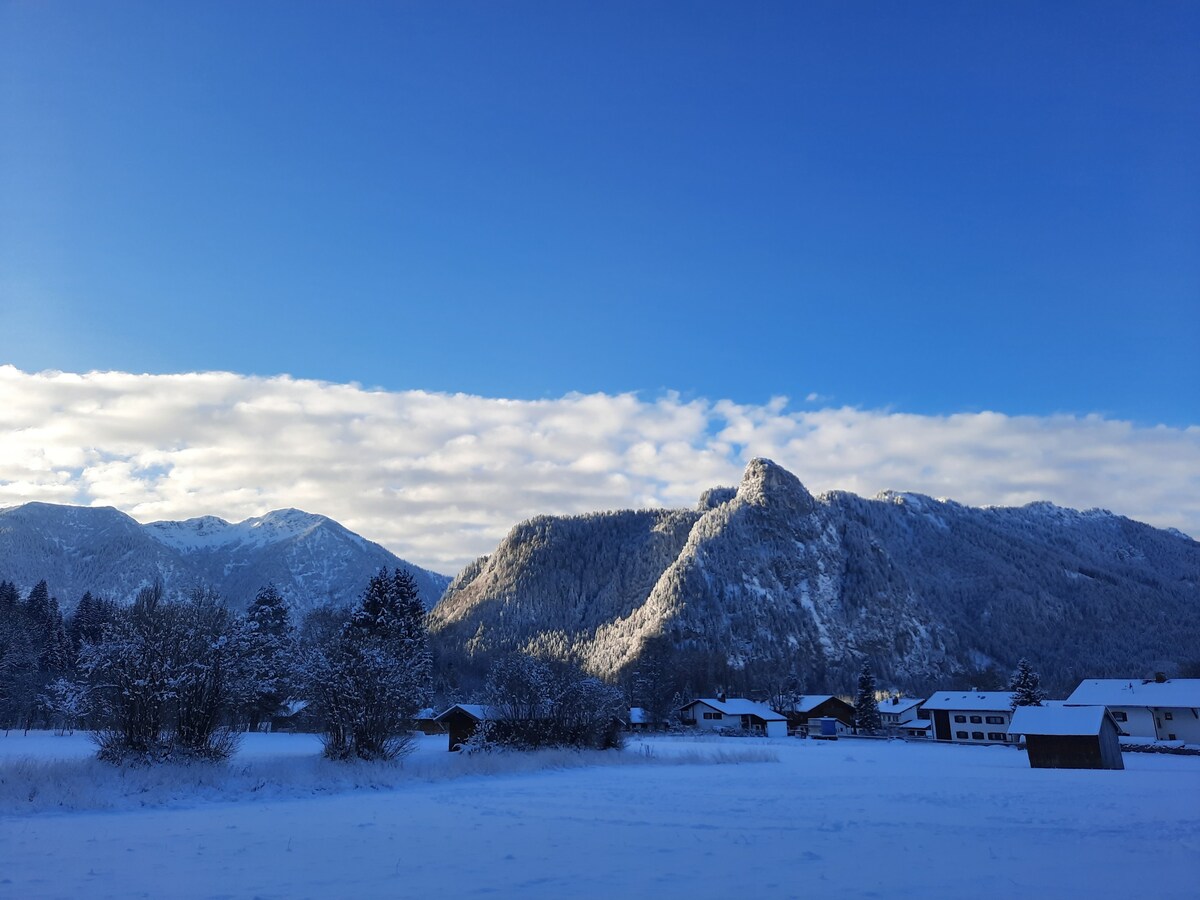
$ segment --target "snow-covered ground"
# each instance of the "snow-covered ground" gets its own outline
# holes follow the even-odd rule
[[[222,777],[169,773],[170,787],[152,782],[154,776],[95,767],[87,737],[0,736],[0,897],[458,897],[482,895],[523,898],[876,896],[881,897],[1196,897],[1200,886],[1200,758],[1126,753],[1124,771],[1030,770],[1024,753],[1013,749],[852,740],[649,739],[596,766],[568,755],[504,762],[446,754],[444,737],[428,738],[401,767],[339,767],[314,758],[320,747],[310,736],[252,735]],[[718,754],[731,763],[747,751],[777,761],[706,765]]]

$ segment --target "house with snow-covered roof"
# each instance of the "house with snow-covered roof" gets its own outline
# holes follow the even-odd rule
[[[1200,745],[1200,679],[1170,679],[1160,676],[1155,679],[1085,679],[1065,701],[1068,706],[1098,705],[1107,707],[1123,734],[1155,741],[1178,741]]]
[[[720,731],[724,729],[738,729],[771,737],[785,737],[787,733],[787,718],[766,705],[743,698],[722,698],[702,698],[694,700],[679,709],[680,717],[684,724],[710,731]]]
[[[838,720],[846,731],[853,729],[855,719],[853,706],[834,695],[801,695],[788,702],[779,712],[786,717],[789,731],[802,732],[807,730],[812,720],[830,718]]]
[[[1116,722],[1104,706],[1053,706],[1022,706],[1015,709],[1008,730],[1010,737],[1024,740],[1031,768],[1087,768],[1124,769]]]
[[[880,701],[877,704],[880,717],[880,723],[885,730],[896,731],[900,725],[910,722],[918,718],[924,699],[893,696]]]
[[[965,743],[1009,743],[1008,727],[1012,714],[1013,692],[1002,691],[986,692],[960,691],[942,691],[935,694],[924,702],[923,709],[929,713],[934,726],[934,736],[935,740]]]

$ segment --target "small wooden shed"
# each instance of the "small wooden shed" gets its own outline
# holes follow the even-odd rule
[[[496,715],[489,706],[478,704],[455,704],[435,717],[433,721],[445,729],[448,736],[448,751],[456,751],[474,734],[482,722],[497,719]]]
[[[1104,706],[1022,706],[1015,710],[1007,732],[1014,737],[1023,736],[1032,768],[1076,768],[1123,769],[1118,726]]]

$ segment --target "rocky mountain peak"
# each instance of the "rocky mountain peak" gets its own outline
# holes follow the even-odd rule
[[[815,507],[815,500],[797,477],[773,461],[765,458],[754,458],[748,464],[737,492],[737,498],[743,503],[761,506],[777,506],[788,507],[800,512],[811,512]]]

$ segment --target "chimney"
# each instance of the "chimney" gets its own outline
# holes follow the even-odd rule
[[[1164,672],[1155,672],[1155,683],[1160,683],[1158,684],[1166,683],[1168,680]]]
[[[898,705],[899,701],[899,696],[898,695],[892,697],[892,704],[894,705]]]
[[[718,701],[722,703],[726,702],[727,697],[725,691],[720,691],[717,696]]]

